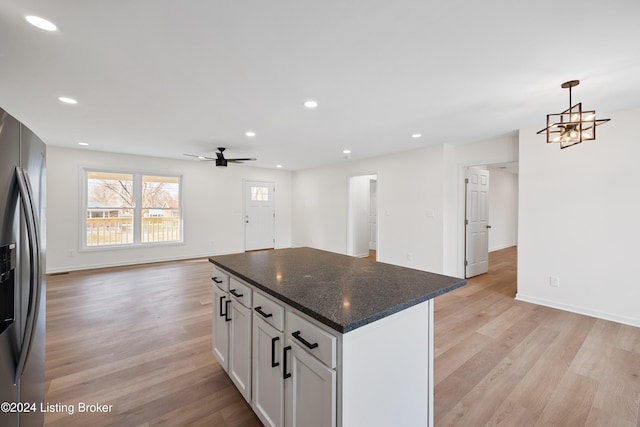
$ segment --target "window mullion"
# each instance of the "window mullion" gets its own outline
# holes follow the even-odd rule
[[[141,243],[142,227],[142,179],[140,173],[135,173],[134,176],[133,194],[134,196],[134,215],[133,219],[134,225],[134,243],[137,244]]]

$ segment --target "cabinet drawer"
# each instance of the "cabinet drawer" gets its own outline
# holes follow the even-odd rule
[[[254,313],[265,321],[273,326],[280,331],[284,331],[284,308],[280,305],[269,298],[257,292],[253,296]]]
[[[231,276],[229,286],[229,292],[233,297],[236,300],[242,304],[246,307],[251,308],[252,306],[252,288]]]
[[[213,271],[212,282],[216,285],[221,289],[225,291],[229,291],[229,275],[214,267]]]
[[[288,337],[317,358],[330,368],[332,369],[336,367],[336,354],[337,338],[325,330],[291,311],[287,311],[286,317],[287,325],[287,333]]]

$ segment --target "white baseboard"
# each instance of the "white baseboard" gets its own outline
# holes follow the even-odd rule
[[[140,260],[134,260],[123,262],[111,262],[70,266],[49,268],[46,269],[46,274],[56,274],[74,271],[97,269],[136,265],[148,264],[161,262],[191,260],[201,258],[207,258],[213,256],[225,255],[229,254],[238,253],[238,251],[229,251],[225,252],[221,252],[213,253],[193,254],[186,256],[168,257]]]
[[[636,327],[640,327],[640,319],[634,318],[603,312],[583,307],[575,306],[554,301],[533,297],[517,293],[515,299],[521,301],[558,309],[584,315],[601,319],[611,321]]]
[[[65,273],[73,271],[87,270],[94,269],[147,264],[160,262],[177,261],[184,261],[223,255],[239,253],[244,252],[241,250],[234,250],[230,251],[208,252],[206,253],[185,255],[174,257],[165,257],[142,260],[133,260],[125,262],[112,262],[92,264],[68,266],[66,267],[55,267],[51,268],[47,267],[46,274],[54,274]],[[275,248],[278,249],[287,248],[292,246],[284,246]]]

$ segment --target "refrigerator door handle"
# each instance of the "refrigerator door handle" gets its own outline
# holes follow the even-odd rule
[[[17,384],[18,380],[22,374],[31,348],[37,322],[37,315],[40,302],[40,294],[41,290],[40,279],[40,246],[38,224],[38,217],[33,200],[33,192],[27,172],[20,167],[16,167],[16,172],[18,185],[22,208],[23,208],[28,236],[30,271],[30,290],[26,320],[26,323],[14,378],[14,384]]]

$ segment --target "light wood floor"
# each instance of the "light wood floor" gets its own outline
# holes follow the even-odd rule
[[[513,300],[516,290],[516,247],[490,253],[490,273],[470,279],[468,285],[435,299],[435,426],[480,426],[487,425],[518,426],[618,426],[640,427],[640,329],[615,323]]]
[[[132,426],[261,426],[259,421],[216,361],[211,351],[212,292],[211,279],[212,264],[205,260],[151,264],[144,266],[95,270],[47,277],[46,399],[50,404],[59,403],[76,405],[80,402],[113,405],[112,412],[104,414],[54,413],[45,414],[45,426],[73,427]]]
[[[211,263],[201,260],[77,272],[47,277],[47,325],[46,400],[51,404],[101,403],[114,406],[108,414],[48,413],[45,417],[45,426],[260,426],[258,420],[211,354]],[[515,301],[515,249],[511,248],[490,254],[491,272],[470,280],[468,285],[436,299],[435,425],[478,426],[487,425],[522,426],[640,426],[640,329]]]

